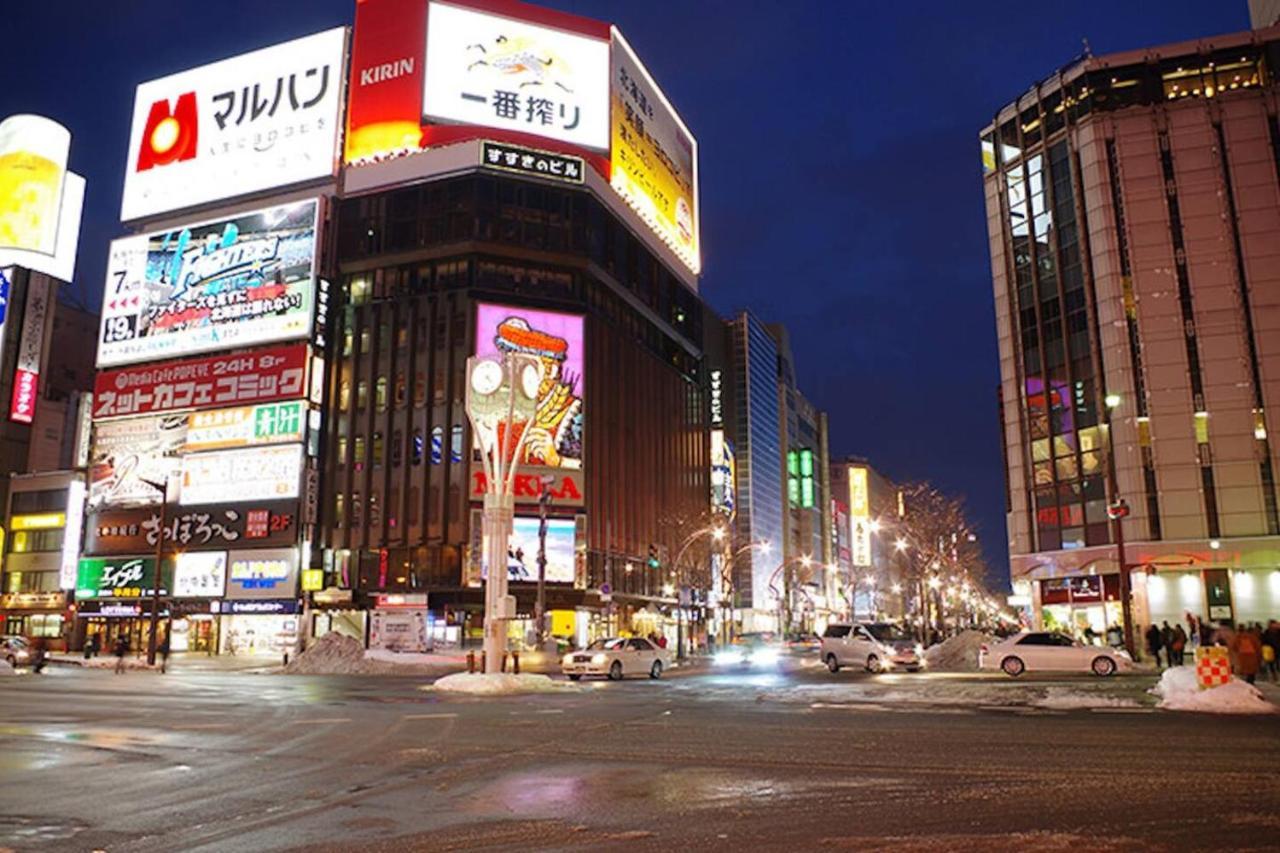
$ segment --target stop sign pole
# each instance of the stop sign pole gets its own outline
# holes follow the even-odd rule
[[[1112,520],[1116,544],[1119,569],[1124,645],[1130,656],[1136,660],[1131,601],[1131,587],[1129,567],[1127,564],[1122,521],[1130,512],[1129,506],[1123,498],[1117,498],[1107,509],[1108,517]]]

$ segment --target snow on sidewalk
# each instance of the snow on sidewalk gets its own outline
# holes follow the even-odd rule
[[[1199,689],[1195,669],[1192,665],[1165,669],[1159,683],[1148,692],[1161,698],[1158,707],[1169,710],[1227,714],[1271,714],[1279,712],[1280,708],[1268,701],[1259,689],[1237,678],[1233,678],[1228,684],[1204,690]]]
[[[818,707],[826,707],[865,704],[876,706],[1023,707],[1050,710],[1085,710],[1097,708],[1139,708],[1143,705],[1134,698],[1114,695],[1105,688],[1021,685],[1007,682],[959,683],[930,680],[915,684],[885,685],[877,684],[799,685],[782,690],[765,691],[757,695],[760,701],[809,704]]]
[[[578,685],[565,682],[558,682],[545,675],[529,673],[514,674],[508,673],[485,674],[477,673],[455,673],[436,680],[430,688],[440,692],[480,695],[500,695],[532,693],[579,692],[582,688]]]

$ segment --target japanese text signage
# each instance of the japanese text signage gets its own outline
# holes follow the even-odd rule
[[[345,29],[337,28],[138,85],[136,92],[120,217],[126,221],[332,175],[335,169],[344,75]]]
[[[303,445],[292,444],[276,447],[218,451],[189,455],[182,457],[182,481],[180,501],[184,506],[240,500],[267,500],[299,497],[303,462]]]
[[[308,356],[305,343],[247,353],[168,362],[104,371],[97,373],[93,398],[93,417],[97,419],[131,415],[239,405],[303,397]]]
[[[614,27],[610,87],[611,135],[611,185],[640,215],[654,231],[695,274],[700,271],[700,256],[697,169],[697,143],[618,30]]]
[[[50,293],[50,280],[41,275],[33,274],[28,277],[25,306],[12,392],[10,420],[31,424],[34,418],[38,391],[38,382]]]
[[[869,567],[872,563],[872,554],[870,522],[869,477],[867,468],[850,466],[847,470],[849,488],[850,552],[851,564],[856,567]]]
[[[101,367],[308,337],[312,321],[318,200],[310,200],[160,232],[112,241],[103,304],[97,363]]]
[[[155,562],[153,558],[129,558],[101,559],[80,559],[75,590],[75,599],[126,598],[138,598],[155,594]],[[168,577],[161,579],[161,594],[167,594]]]
[[[193,413],[188,416],[185,448],[188,452],[253,446],[301,441],[305,431],[304,404],[301,400],[288,402]]]
[[[481,162],[489,168],[553,179],[570,183],[583,183],[585,163],[582,158],[534,150],[518,146],[484,140],[481,144]]]
[[[297,595],[298,553],[296,548],[278,548],[237,551],[230,552],[228,556],[228,570],[227,599],[268,599],[290,597]]]
[[[192,508],[168,507],[165,513],[163,535],[166,546],[188,551],[223,550],[228,548],[289,545],[297,541],[299,533],[297,501],[279,501],[230,503]],[[85,523],[84,553],[96,556],[125,554],[154,551],[161,528],[159,507],[104,510],[90,513]]]
[[[423,110],[425,119],[494,127],[529,133],[599,150],[609,149],[608,92],[609,43],[587,36],[445,3],[432,2],[428,9]]]

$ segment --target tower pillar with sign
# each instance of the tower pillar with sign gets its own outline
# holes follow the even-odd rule
[[[487,674],[500,673],[506,649],[507,622],[515,616],[515,602],[508,594],[508,546],[514,518],[514,483],[529,424],[534,417],[542,375],[537,359],[509,351],[500,358],[470,357],[467,363],[466,409],[472,428],[474,443],[480,451],[485,478],[482,524],[482,575],[485,588],[485,626],[484,635],[485,669]]]

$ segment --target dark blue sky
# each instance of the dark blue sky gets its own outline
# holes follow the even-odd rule
[[[790,327],[801,386],[830,416],[832,453],[864,455],[894,478],[928,478],[946,490],[966,494],[993,563],[1004,567],[1003,481],[996,410],[998,372],[977,134],[998,108],[1081,52],[1084,37],[1098,54],[1248,28],[1246,0],[1076,0],[1070,3],[949,3],[686,0],[551,0],[546,5],[618,23],[700,141],[704,295],[724,314],[743,307]],[[209,4],[166,0],[58,0],[7,4],[0,117],[22,111],[49,115],[73,132],[72,167],[89,179],[77,287],[84,300],[97,305],[109,239],[119,234],[119,199],[134,86],[141,81],[351,21],[355,0],[229,0]]]

